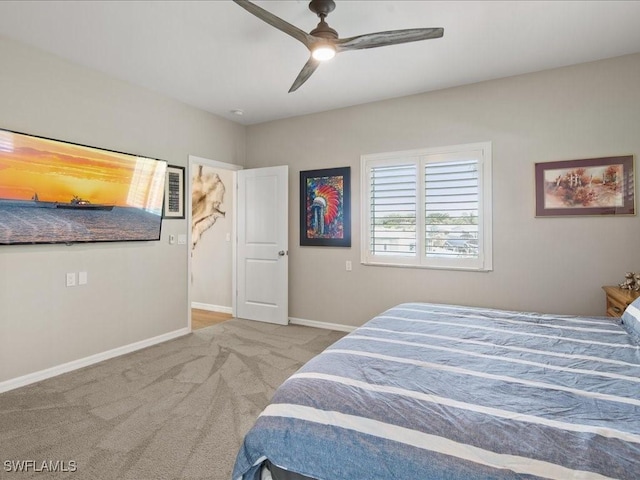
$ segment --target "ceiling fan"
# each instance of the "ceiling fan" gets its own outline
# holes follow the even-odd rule
[[[300,72],[289,90],[289,94],[298,89],[314,72],[321,62],[333,58],[336,54],[344,51],[364,49],[411,42],[443,37],[444,28],[421,28],[387,31],[368,34],[342,39],[338,37],[338,33],[326,23],[325,19],[329,13],[335,9],[335,2],[331,0],[312,0],[309,4],[309,9],[319,17],[320,21],[315,29],[308,33],[263,9],[247,0],[232,0],[237,4],[265,22],[291,36],[302,43],[309,49],[311,56]]]

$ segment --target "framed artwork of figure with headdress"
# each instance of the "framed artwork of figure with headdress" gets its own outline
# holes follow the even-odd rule
[[[318,170],[300,171],[300,246],[326,246],[351,247],[350,185],[350,167],[341,167]]]

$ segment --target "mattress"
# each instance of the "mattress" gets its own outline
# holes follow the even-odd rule
[[[607,318],[555,315],[420,303],[404,303],[380,314],[312,359],[283,384],[247,434],[235,462],[233,479],[259,480],[261,466],[268,461],[280,469],[319,480],[358,479],[576,479],[615,479],[636,480],[640,477],[640,345],[616,320]]]

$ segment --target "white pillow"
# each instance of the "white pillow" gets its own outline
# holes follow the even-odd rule
[[[640,296],[626,308],[622,316],[622,323],[626,325],[628,330],[633,334],[640,336]]]

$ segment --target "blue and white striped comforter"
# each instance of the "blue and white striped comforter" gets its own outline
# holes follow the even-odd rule
[[[624,479],[640,479],[640,346],[612,319],[537,314],[408,302],[384,312],[316,356],[281,386],[246,437],[237,458],[233,479],[254,480],[260,465],[265,459],[282,468],[321,480],[388,479],[428,480],[433,479]]]

